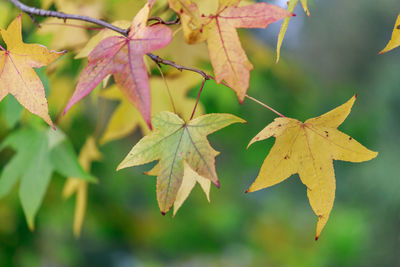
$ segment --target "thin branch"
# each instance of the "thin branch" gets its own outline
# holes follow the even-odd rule
[[[198,69],[184,66],[178,64],[172,61],[161,58],[158,56],[151,53],[148,53],[147,56],[148,56],[157,64],[161,64],[168,65],[177,69],[180,71],[186,70],[189,71],[195,72],[201,75],[205,80],[209,80],[211,77],[203,71]]]
[[[18,0],[8,0],[13,4],[22,11],[30,15],[35,15],[45,17],[53,17],[61,19],[65,21],[69,19],[72,20],[77,20],[84,21],[99,25],[119,33],[127,37],[130,29],[122,29],[104,21],[93,18],[86,16],[76,15],[72,14],[68,14],[56,11],[45,10],[33,7],[28,6],[22,3]]]

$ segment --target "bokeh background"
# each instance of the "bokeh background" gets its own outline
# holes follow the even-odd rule
[[[0,201],[0,266],[288,266],[400,266],[400,166],[399,162],[400,134],[400,49],[379,56],[378,52],[385,46],[390,37],[400,7],[399,0],[348,0],[325,1],[309,0],[311,17],[306,17],[299,5],[295,11],[297,17],[291,20],[282,50],[283,57],[279,64],[275,64],[275,46],[280,23],[263,30],[240,30],[243,45],[255,67],[248,93],[280,111],[287,116],[302,120],[319,115],[343,103],[357,92],[358,98],[351,114],[340,128],[369,148],[380,153],[373,161],[357,164],[335,161],[337,185],[335,204],[329,220],[318,242],[314,241],[316,218],[308,203],[305,187],[296,175],[274,187],[250,194],[243,194],[254,179],[274,140],[268,140],[256,144],[246,150],[248,141],[277,116],[248,99],[240,106],[231,90],[208,81],[201,99],[206,112],[224,112],[236,114],[247,120],[248,125],[234,125],[210,136],[209,140],[221,154],[216,161],[222,188],[211,190],[211,203],[208,203],[201,189],[197,185],[174,219],[170,213],[163,217],[158,210],[155,191],[155,178],[142,175],[151,165],[114,172],[115,168],[142,135],[138,129],[127,137],[101,146],[102,161],[93,163],[92,172],[99,180],[99,184],[89,186],[88,210],[81,237],[77,240],[72,232],[74,197],[65,201],[60,196],[66,177],[57,176],[53,178],[37,218],[35,232],[29,231],[18,198],[17,190]],[[46,44],[51,48],[71,47],[70,52],[52,68],[45,69],[53,102],[49,100],[53,119],[66,102],[73,89],[80,71],[85,64],[85,60],[72,60],[80,45],[69,41],[83,42],[87,36],[80,38],[67,32],[54,38],[55,30],[38,34],[28,16],[24,15],[24,40]],[[103,129],[117,103],[87,97],[71,115],[61,119],[68,121],[63,124],[78,153],[87,136]],[[78,13],[92,14],[110,21],[132,18],[144,1],[133,0],[71,1],[49,3],[52,9],[73,4]],[[5,0],[0,1],[0,25],[3,29],[20,12]],[[210,64],[196,51],[189,63],[210,71]],[[1,139],[11,130],[5,127],[3,109],[0,114]],[[9,159],[9,154],[0,153],[0,170]],[[23,1],[36,7],[44,3],[38,1]],[[268,1],[285,7],[286,1]],[[189,94],[195,97],[198,85]],[[52,88],[52,82],[60,85]],[[86,7],[76,9],[80,4]]]

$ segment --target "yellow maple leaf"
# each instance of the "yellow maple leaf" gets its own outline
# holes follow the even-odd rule
[[[62,194],[63,198],[66,199],[70,197],[75,193],[76,195],[75,213],[74,217],[73,230],[75,236],[78,237],[80,236],[82,226],[87,206],[87,195],[88,185],[87,181],[81,179],[70,177],[64,186]],[[89,136],[87,139],[79,155],[79,161],[85,171],[89,172],[93,161],[99,161],[102,157],[101,153],[98,151],[94,137]]]
[[[139,126],[143,134],[148,134],[150,131],[147,125],[136,108],[125,98],[116,85],[114,85],[101,93],[101,97],[112,100],[119,100],[120,104],[115,111],[110,120],[103,135],[100,139],[100,143],[104,144],[111,141],[125,137],[134,131]],[[170,89],[172,99],[174,100],[176,112],[182,116],[186,121],[191,116],[190,111],[194,108],[195,100],[187,97],[188,91],[201,82],[201,76],[196,73],[188,72],[175,72],[166,76],[166,81]],[[151,77],[150,80],[151,93],[153,101],[152,106],[152,114],[156,114],[162,111],[173,111],[167,89],[163,80],[159,77]],[[201,115],[205,112],[201,104],[196,109],[196,115]]]
[[[380,50],[379,54],[382,54],[387,52],[399,46],[400,46],[400,12],[399,14],[395,23],[395,24],[390,41],[389,42],[385,48],[381,51]]]
[[[292,18],[288,17],[284,19],[278,36],[277,47],[277,56],[276,63],[278,63],[280,59],[280,52],[284,37],[286,33],[290,19]],[[298,2],[298,0],[289,0],[288,3],[287,11],[292,12],[293,12]],[[310,16],[310,12],[309,12],[307,4],[307,0],[302,0],[300,1],[302,5],[304,10],[308,16]]]
[[[7,51],[3,47],[0,51],[0,101],[10,93],[30,112],[39,116],[54,128],[54,126],[49,115],[47,102],[44,87],[40,79],[33,68],[38,68],[50,64],[66,52],[61,52],[49,51],[46,47],[36,44],[27,44],[23,43],[21,31],[21,15],[14,19],[6,30],[0,29],[0,33],[7,46]]]
[[[255,142],[263,140],[273,136],[277,140],[265,160],[258,176],[247,192],[251,192],[272,186],[283,181],[292,175],[298,173],[301,180],[307,187],[307,194],[312,208],[318,218],[316,233],[317,240],[329,217],[335,199],[335,180],[333,160],[356,162],[366,161],[376,157],[378,153],[367,149],[351,137],[336,129],[346,118],[349,114],[356,98],[354,95],[348,102],[321,116],[307,120],[303,123],[295,119],[287,118],[277,118],[252,139],[249,146]]]

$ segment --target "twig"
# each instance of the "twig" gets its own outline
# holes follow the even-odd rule
[[[59,18],[64,20],[64,22],[69,19],[73,20],[77,20],[89,22],[109,29],[121,34],[127,38],[129,34],[129,29],[123,29],[101,20],[96,19],[86,16],[62,13],[63,12],[52,11],[40,9],[28,6],[22,3],[18,0],[8,0],[13,4],[22,11],[26,13],[30,16],[34,15],[46,17],[52,17]],[[203,71],[199,69],[183,66],[176,63],[172,61],[164,59],[158,56],[148,52],[147,56],[149,56],[157,65],[161,64],[168,65],[172,67],[181,71],[185,70],[194,72],[200,74],[204,79],[201,86],[198,97],[197,96],[196,104],[191,117],[193,117],[197,106],[199,101],[200,95],[207,80],[212,79],[216,81],[215,77],[207,74]],[[281,117],[286,117],[274,109],[265,104],[258,100],[248,95],[246,95],[247,98],[263,106]],[[180,23],[179,18],[169,22],[165,21],[158,17],[151,17],[148,21],[154,20],[160,23],[167,25],[171,25]],[[232,89],[234,89],[223,81],[220,83]],[[2,47],[0,46],[0,50],[7,51]]]
[[[22,3],[18,0],[8,0],[13,4],[22,11],[30,15],[35,15],[45,17],[53,17],[61,19],[65,21],[69,19],[72,20],[77,20],[84,21],[99,25],[112,30],[121,34],[127,37],[130,29],[122,29],[104,21],[93,18],[86,16],[76,15],[72,14],[68,14],[56,11],[45,10],[33,7],[28,6]]]
[[[158,56],[151,53],[148,53],[147,56],[148,56],[157,64],[161,64],[168,65],[177,69],[180,71],[186,70],[198,73],[199,74],[206,80],[209,80],[211,77],[203,71],[198,69],[193,68],[180,65],[172,61],[161,58]]]
[[[206,80],[207,79],[203,79],[203,81],[200,88],[196,101],[193,111],[191,115],[190,120],[192,120],[196,111],[200,98],[201,94],[205,84]]]

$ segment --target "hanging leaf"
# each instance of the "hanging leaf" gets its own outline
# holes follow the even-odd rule
[[[252,192],[272,186],[283,181],[292,175],[298,173],[301,180],[307,187],[307,193],[312,209],[318,217],[316,233],[317,240],[328,219],[333,206],[335,195],[335,178],[333,164],[333,160],[356,162],[368,161],[376,157],[378,153],[367,149],[351,137],[336,129],[346,118],[349,114],[356,98],[352,97],[348,102],[333,110],[321,116],[307,120],[303,123],[297,120],[289,118],[277,118],[252,139],[249,146],[255,142],[274,136],[276,141],[262,166],[258,176],[247,192]]]
[[[49,64],[66,52],[60,52],[50,51],[43,46],[35,44],[26,44],[22,42],[21,25],[21,15],[12,21],[7,30],[0,29],[0,33],[7,46],[7,51],[0,51],[0,101],[9,94],[13,95],[26,109],[42,118],[51,126],[54,127],[48,112],[48,105],[43,84],[33,68],[38,68]]]
[[[103,79],[112,74],[116,83],[118,84],[124,94],[140,112],[151,129],[151,101],[149,79],[143,57],[148,53],[166,46],[172,40],[172,33],[170,29],[164,25],[147,26],[147,21],[151,7],[151,4],[146,4],[144,8],[136,15],[132,22],[128,37],[120,36],[112,36],[105,39],[98,44],[90,54],[88,58],[88,64],[82,72],[80,76],[79,81],[74,93],[66,107],[64,113],[70,109],[73,105],[92,91]]]
[[[206,136],[233,123],[245,122],[243,120],[230,114],[210,114],[201,116],[188,122],[184,121],[175,114],[168,112],[162,112],[152,117],[152,122],[155,128],[153,132],[140,140],[132,149],[123,161],[118,165],[118,170],[129,167],[142,165],[159,159],[159,168],[157,180],[157,198],[160,209],[163,214],[167,213],[176,200],[178,192],[181,187],[184,174],[184,166],[185,162],[199,175],[209,180],[219,187],[219,182],[215,168],[215,157],[218,153],[210,146]]]
[[[182,23],[186,41],[190,44],[194,44],[207,41],[209,54],[215,75],[218,83],[224,81],[230,85],[236,93],[240,102],[243,102],[249,85],[250,72],[253,68],[247,57],[245,52],[242,47],[236,29],[239,28],[266,28],[271,23],[292,15],[292,14],[277,6],[264,3],[258,3],[241,7],[238,6],[240,0],[219,0],[219,6],[216,13],[208,15],[200,14],[198,7],[195,3],[190,0],[169,0],[170,7],[181,16]]]

